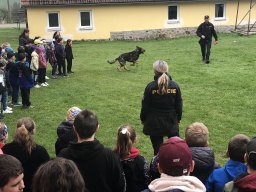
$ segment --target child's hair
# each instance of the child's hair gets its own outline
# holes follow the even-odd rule
[[[115,150],[117,154],[118,154],[121,159],[126,158],[130,156],[130,151],[136,139],[136,135],[134,127],[133,127],[130,125],[123,125],[118,129],[117,138],[116,148]]]
[[[247,164],[249,167],[250,168],[254,170],[256,170],[256,137],[254,137],[247,145],[246,154],[247,160]]]
[[[5,48],[10,47],[10,43],[6,42],[4,42],[1,46],[4,50]]]
[[[25,148],[28,153],[31,154],[32,150],[35,146],[36,145],[34,141],[34,135],[36,126],[34,120],[29,117],[26,117],[19,119],[17,123],[17,128],[15,132],[13,142],[19,143],[20,144],[25,145]]]
[[[7,55],[7,59],[10,59],[14,57],[16,55],[14,53],[10,52],[8,52]]]
[[[208,140],[209,134],[208,129],[204,124],[199,122],[195,122],[187,127],[185,131],[185,139],[189,147],[204,147],[208,146]]]
[[[20,34],[19,38],[26,36],[25,35],[25,33],[29,33],[29,29],[25,28],[27,29],[24,29],[22,33]]]
[[[17,53],[16,56],[17,61],[22,61],[26,58],[26,54],[24,53]]]
[[[0,155],[0,189],[4,187],[10,180],[17,177],[24,172],[23,171],[22,165],[20,161],[14,157],[10,155],[5,154],[1,154],[3,155]]]
[[[85,185],[83,177],[82,177],[80,172],[74,162],[70,160],[62,158],[55,158],[40,166],[34,176],[33,180],[33,184],[32,186],[33,192],[84,192],[85,190]]]
[[[249,144],[250,138],[243,134],[238,134],[231,138],[231,139],[228,144],[228,148],[227,155],[230,159],[235,161],[244,162],[244,154],[246,153],[246,149],[248,142]]]
[[[86,139],[92,137],[92,136],[96,131],[98,127],[99,123],[98,124],[98,119],[96,115],[96,114],[89,110],[84,110],[77,114],[77,115],[74,121],[74,128],[76,132],[81,139]]]
[[[158,80],[158,92],[161,96],[162,95],[166,94],[168,89],[168,85],[170,80],[169,76],[167,75],[168,71],[168,66],[167,62],[160,60],[158,60],[153,63],[153,67],[155,74],[155,75],[159,77]]]
[[[63,40],[63,39],[64,38],[60,37],[56,40],[58,44],[59,43]]]
[[[8,139],[8,129],[6,125],[4,123],[0,122],[0,142],[3,143]]]
[[[56,39],[56,36],[60,36],[59,33],[59,31],[55,31],[53,35],[53,38]]]
[[[25,53],[25,47],[23,46],[19,46],[17,50],[18,50],[18,53]]]
[[[67,45],[71,42],[73,41],[70,39],[68,39],[66,43]]]

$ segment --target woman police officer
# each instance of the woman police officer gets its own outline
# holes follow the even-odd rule
[[[160,146],[163,142],[163,137],[166,136],[171,137],[175,136],[179,136],[179,123],[181,119],[182,115],[182,101],[181,92],[179,87],[177,83],[173,81],[171,77],[168,73],[168,65],[166,61],[159,60],[153,63],[153,67],[155,76],[153,81],[147,85],[145,89],[144,94],[142,101],[142,105],[140,117],[141,121],[144,126],[143,129],[143,133],[150,136],[151,142],[154,150],[154,154],[157,154]]]

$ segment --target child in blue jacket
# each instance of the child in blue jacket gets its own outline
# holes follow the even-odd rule
[[[17,60],[16,65],[18,72],[18,76],[16,76],[18,84],[19,84],[21,92],[22,102],[23,108],[29,108],[31,107],[30,96],[30,90],[33,86],[33,80],[32,75],[29,64],[30,63],[26,62],[26,54],[24,53],[18,53],[16,57]]]
[[[246,173],[247,169],[247,168],[244,162],[244,155],[246,152],[246,147],[250,140],[248,137],[242,134],[235,135],[237,136],[232,137],[230,141],[229,140],[227,155],[230,159],[223,168],[216,169],[211,173],[206,182],[206,184],[207,192],[223,192],[223,191],[225,184],[233,180],[238,176],[243,173]]]

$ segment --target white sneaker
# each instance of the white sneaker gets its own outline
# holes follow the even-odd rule
[[[7,106],[7,109],[11,111],[12,111],[12,108]]]
[[[41,86],[37,84],[33,87],[38,88],[42,87]]]
[[[44,83],[42,83],[41,86],[45,87],[48,86]]]
[[[49,86],[49,85],[46,81],[44,84],[48,86]]]
[[[49,77],[47,76],[44,77],[46,78],[44,79],[49,80]]]
[[[2,112],[5,114],[9,114],[14,112],[12,111],[11,111],[7,109]]]

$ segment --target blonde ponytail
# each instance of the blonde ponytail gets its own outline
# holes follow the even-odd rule
[[[165,73],[163,73],[158,79],[158,92],[161,96],[162,95],[166,94],[168,89],[169,79],[168,75]]]
[[[34,121],[30,118],[29,117],[25,117],[17,121],[17,127],[16,132],[15,132],[13,141],[17,143],[25,146],[26,151],[30,154],[31,154],[32,150],[36,145],[34,141],[34,135],[33,137],[35,130],[35,125]]]
[[[168,71],[168,65],[166,61],[160,60],[158,60],[153,63],[153,68],[156,76],[158,76],[158,93],[161,95],[166,94],[168,89],[169,80],[170,80],[169,76],[167,75]]]

